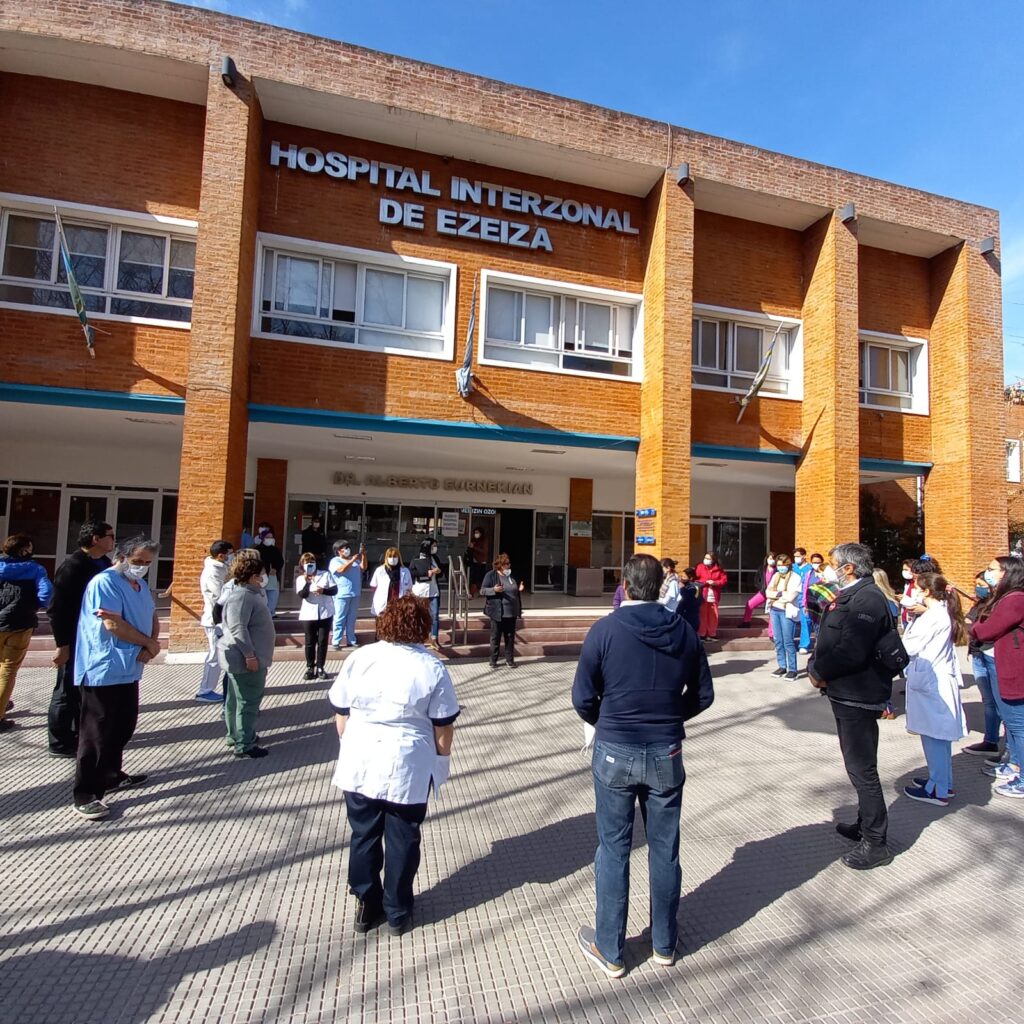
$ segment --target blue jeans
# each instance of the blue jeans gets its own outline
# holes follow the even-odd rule
[[[947,798],[952,788],[953,779],[952,756],[952,742],[921,735],[922,745],[928,767],[929,777],[924,788],[930,793],[934,793],[941,798]]]
[[[784,612],[773,608],[770,613],[771,617],[772,629],[778,667],[789,672],[797,672],[797,652],[795,637],[798,623],[788,618]]]
[[[1017,702],[1010,704],[1003,700],[999,688],[997,675],[993,674],[991,678],[993,696],[995,700],[1006,731],[1006,745],[1011,763],[1021,766],[1021,760],[1024,755],[1024,702]]]
[[[437,641],[439,637],[440,598],[439,594],[429,599],[432,621],[431,631],[433,639]]]
[[[268,609],[272,617],[275,614],[278,604],[280,596],[280,589],[268,589],[265,590]]]
[[[799,629],[799,642],[798,646],[806,650],[810,648],[814,630],[812,621],[806,610],[801,608],[800,612]],[[794,626],[798,625],[794,622]]]
[[[333,626],[333,635],[332,640],[333,646],[340,646],[343,640],[347,638],[348,645],[356,646],[356,623],[359,601],[359,595],[347,596],[338,595],[333,598],[335,612]]]
[[[997,743],[1002,719],[993,692],[993,684],[996,674],[994,655],[990,652],[983,652],[971,656],[972,666],[975,681],[982,698],[984,713],[984,743]]]
[[[678,936],[677,912],[680,897],[679,830],[682,791],[685,778],[681,743],[625,745],[596,741],[591,764],[595,785],[598,846],[595,858],[596,894],[596,945],[605,958],[622,964],[629,899],[629,864],[635,808],[638,802],[647,836],[650,883],[650,918],[653,949],[666,955],[675,952]]]

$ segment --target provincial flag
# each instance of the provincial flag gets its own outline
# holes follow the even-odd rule
[[[739,423],[742,418],[747,407],[760,390],[768,374],[776,343],[782,326],[781,321],[775,331],[767,348],[757,372],[747,392],[740,401],[740,407],[736,422]]]
[[[462,366],[455,371],[458,394],[463,398],[468,398],[473,391],[472,374],[471,368],[476,320],[477,292],[479,279],[477,275],[474,279],[474,284],[469,322],[468,326],[465,356]]]
[[[85,338],[90,357],[95,359],[94,340],[95,333],[93,327],[89,324],[84,300],[73,269],[70,252],[60,216],[55,207],[54,214],[59,237],[61,258],[64,266],[69,290],[75,310],[80,321]]]

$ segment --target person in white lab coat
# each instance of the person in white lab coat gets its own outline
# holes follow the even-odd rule
[[[409,595],[392,600],[377,616],[378,642],[358,649],[347,658],[327,696],[335,712],[341,747],[332,783],[344,791],[350,835],[348,884],[357,901],[354,930],[363,934],[387,919],[390,933],[399,936],[412,927],[413,884],[420,861],[420,827],[425,818],[429,791],[440,787],[448,777],[454,724],[461,710],[446,666],[423,647],[432,626],[428,600]]]
[[[382,562],[375,570],[371,578],[370,585],[373,590],[371,605],[371,614],[376,618],[390,602],[406,595],[412,588],[413,583],[410,571],[402,565],[400,551],[395,547],[389,547],[385,552]]]
[[[928,778],[913,779],[913,785],[905,787],[905,796],[918,801],[946,807],[954,794],[952,787],[952,741],[961,739],[966,733],[966,721],[960,697],[962,677],[955,646],[967,643],[967,633],[958,594],[949,588],[945,577],[937,573],[922,573],[917,578],[917,587],[922,597],[925,611],[909,621],[902,643],[912,658],[906,672],[906,725],[908,732],[920,735],[928,767]]]

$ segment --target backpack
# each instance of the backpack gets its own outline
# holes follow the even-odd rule
[[[889,628],[882,633],[875,645],[873,656],[876,665],[891,678],[903,673],[910,662],[910,658],[895,627],[890,624]]]

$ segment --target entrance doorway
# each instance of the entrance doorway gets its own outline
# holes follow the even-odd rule
[[[498,512],[498,543],[496,553],[505,553],[509,556],[514,580],[523,582],[532,590],[533,546],[533,527],[534,513],[533,509],[503,508]]]

